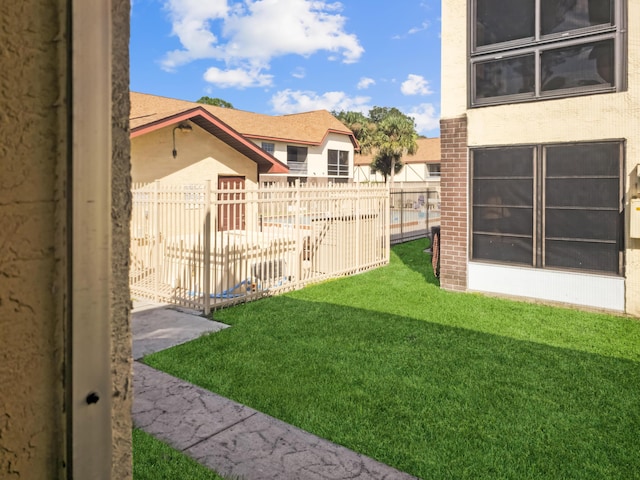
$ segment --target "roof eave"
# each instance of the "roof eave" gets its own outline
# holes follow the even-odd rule
[[[191,109],[133,128],[130,137],[135,138],[153,131],[188,120],[210,133],[228,145],[257,163],[259,173],[289,173],[287,166],[268,153],[264,151],[248,139],[202,107],[196,107]]]

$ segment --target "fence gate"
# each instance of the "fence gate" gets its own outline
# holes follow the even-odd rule
[[[218,231],[237,230],[244,230],[246,226],[245,221],[245,206],[244,199],[245,177],[225,177],[221,176],[218,180],[219,197],[218,208]]]

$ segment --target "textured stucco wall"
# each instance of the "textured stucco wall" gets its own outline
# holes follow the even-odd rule
[[[193,130],[189,132],[175,131],[177,158],[172,157],[173,143],[173,125],[132,139],[131,144],[132,172],[133,182],[149,183],[158,179],[166,183],[181,184],[198,183],[211,180],[213,187],[217,187],[218,176],[240,175],[245,177],[247,189],[257,187],[258,168],[256,163],[199,127],[192,124]]]
[[[64,171],[61,167],[66,156],[65,120],[68,110],[63,94],[66,80],[64,1],[24,0],[20,2],[0,2],[0,17],[0,156],[3,170],[0,176],[0,476],[3,480],[62,477],[65,447],[63,374],[64,368],[64,336],[65,254],[64,231],[65,226]]]
[[[468,13],[467,0],[442,0],[441,11],[442,22],[441,35],[441,118],[445,119],[461,117],[466,114],[467,106],[467,23]]]
[[[113,143],[112,168],[112,245],[113,259],[112,263],[111,346],[113,393],[112,402],[112,478],[125,480],[132,478],[131,420],[132,395],[131,370],[132,369],[130,322],[131,299],[129,293],[129,239],[131,204],[131,194],[129,126],[129,58],[130,0],[112,0],[113,35],[112,40],[113,59],[112,64],[112,139]]]
[[[66,0],[22,0],[21,2],[0,2],[0,156],[3,168],[0,177],[0,479],[66,479],[67,420],[65,406],[69,386],[65,377],[68,355],[69,258],[67,240],[71,193],[67,189],[69,148],[68,139],[70,106],[67,94],[69,37]],[[113,92],[113,211],[111,216],[113,223],[112,332],[111,344],[113,389],[113,441],[112,478],[131,479],[131,405],[128,261],[129,198],[128,61],[129,0],[113,0],[114,27]]]
[[[468,9],[466,0],[443,0],[442,9],[443,26],[442,31],[442,118],[453,118],[467,113],[468,119],[468,145],[473,146],[504,145],[509,144],[584,141],[608,139],[626,139],[626,171],[625,179],[627,200],[640,191],[635,169],[640,160],[640,2],[632,0],[627,1],[628,63],[628,90],[618,93],[583,96],[554,100],[467,109],[467,56],[468,48],[466,36],[459,33],[468,31]],[[627,232],[626,246],[626,311],[640,316],[640,240],[630,239]]]

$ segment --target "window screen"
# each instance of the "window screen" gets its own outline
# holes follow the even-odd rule
[[[481,46],[529,38],[534,36],[535,30],[535,0],[476,0],[476,45]]]
[[[587,270],[620,274],[619,258],[622,247],[622,146],[621,142],[595,142],[590,143],[489,148],[472,150],[472,222],[471,255],[473,259],[523,264],[539,267]]]
[[[545,265],[616,272],[618,268],[618,257],[620,217],[620,145],[613,143],[564,146],[549,146],[544,148],[545,170],[544,246],[545,250]]]
[[[534,147],[520,147],[515,148],[477,150],[473,151],[473,189],[472,193],[473,203],[473,258],[529,264],[533,264],[533,197]]]
[[[620,91],[626,88],[625,17],[625,0],[471,0],[471,12],[470,93],[472,106],[535,100],[543,98]]]

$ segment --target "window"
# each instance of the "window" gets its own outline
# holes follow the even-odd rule
[[[328,150],[328,176],[349,176],[349,151]]]
[[[287,146],[287,164],[291,173],[298,174],[307,175],[307,162],[306,164],[308,150],[307,147]]]
[[[439,163],[434,163],[432,164],[428,164],[427,166],[428,176],[433,177],[440,177],[441,175],[441,164]]]
[[[536,100],[553,97],[617,91],[624,90],[625,63],[623,31],[624,0],[472,0],[471,48],[471,106],[478,106],[490,104]]]
[[[275,145],[274,143],[266,142],[262,142],[261,145],[261,149],[266,152],[272,155],[274,154],[275,149]]]
[[[621,274],[619,257],[622,249],[623,225],[621,217],[623,143],[608,142],[502,147],[472,150],[472,222],[471,259],[519,264],[542,268],[576,269]]]
[[[287,163],[289,164],[293,162],[305,162],[307,158],[307,151],[308,151],[307,147],[287,146]]]

